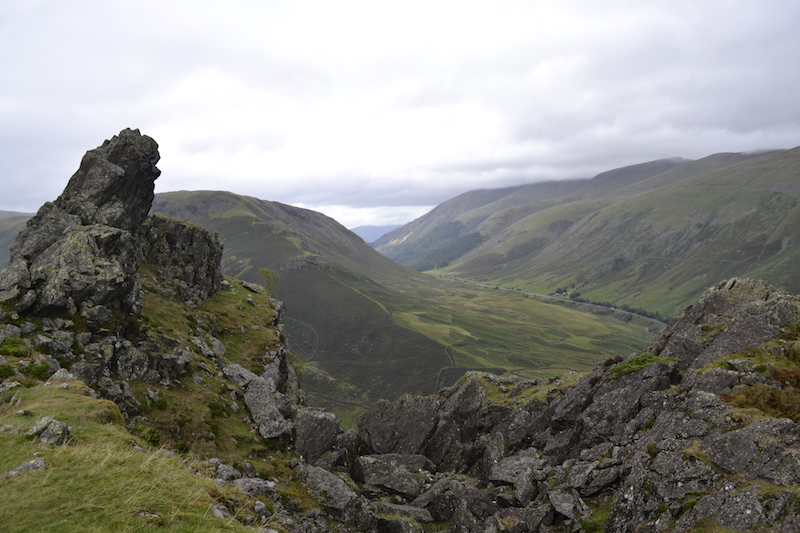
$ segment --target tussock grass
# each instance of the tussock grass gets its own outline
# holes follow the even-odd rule
[[[627,375],[659,363],[667,365],[679,360],[676,358],[660,357],[648,352],[645,352],[629,358],[619,363],[612,367],[609,376],[609,380],[615,380]]]
[[[759,346],[746,348],[731,354],[700,369],[698,373],[711,368],[726,368],[729,360],[742,359],[752,361],[752,368],[761,375],[768,378],[768,382],[737,386],[720,396],[725,403],[749,412],[755,410],[767,416],[779,418],[790,418],[796,422],[800,422],[800,322],[786,325],[778,337]]]
[[[27,389],[16,389],[5,396],[0,405],[0,423],[17,429],[0,432],[0,472],[7,472],[38,454],[48,463],[45,468],[0,480],[3,502],[0,508],[0,520],[5,531],[53,531],[57,532],[94,531],[249,531],[236,521],[217,519],[211,512],[213,502],[242,498],[242,494],[221,487],[195,474],[196,467],[177,456],[139,442],[141,449],[132,445],[138,442],[123,426],[121,414],[112,402],[89,398],[86,387],[79,382],[69,382],[69,389],[42,385]],[[39,416],[49,416],[66,423],[72,428],[72,439],[67,446],[49,446],[23,436]],[[16,414],[21,410],[29,412],[34,416]],[[12,396],[15,404],[7,403]]]

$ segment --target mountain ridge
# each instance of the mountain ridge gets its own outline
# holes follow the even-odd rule
[[[499,210],[461,238],[475,245],[458,247],[455,238],[448,241],[452,255],[409,256],[400,261],[436,273],[550,294],[561,286],[576,290],[590,300],[640,308],[670,316],[692,301],[712,280],[736,275],[762,277],[792,291],[800,289],[800,281],[780,269],[781,262],[769,255],[770,250],[793,254],[797,231],[792,207],[798,198],[796,177],[800,164],[798,148],[754,153],[720,153],[696,160],[663,160],[602,173],[567,195]],[[721,260],[713,269],[708,264],[694,273],[689,268],[665,269],[657,261],[701,261],[697,249],[703,249],[703,239],[714,237],[708,244],[709,257]],[[744,251],[742,241],[734,236],[737,232],[751,241],[754,251]],[[411,238],[403,243],[407,249],[418,244]],[[458,220],[439,219],[440,227]],[[739,215],[749,217],[748,222],[734,220]],[[642,296],[642,288],[647,287],[651,297]],[[728,252],[740,248],[739,256]],[[654,265],[661,275],[652,275]],[[749,263],[751,268],[734,268]],[[469,210],[458,217],[470,217]],[[724,262],[731,268],[718,268]]]

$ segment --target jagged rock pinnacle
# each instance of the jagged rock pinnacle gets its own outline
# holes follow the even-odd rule
[[[99,147],[86,153],[77,172],[73,175],[64,191],[55,202],[46,202],[18,236],[11,249],[9,265],[0,275],[0,301],[13,301],[17,311],[33,310],[38,313],[60,312],[79,313],[91,323],[100,323],[110,319],[113,313],[136,313],[138,289],[134,279],[138,264],[136,240],[133,233],[143,222],[151,206],[154,195],[154,182],[161,172],[155,167],[159,158],[157,142],[135,130],[126,129]]]
[[[140,134],[139,130],[125,129],[97,148],[86,153],[77,172],[73,175],[62,194],[55,202],[58,207],[71,214],[80,216],[83,225],[100,224],[130,230],[136,229],[148,214],[154,198],[154,183],[161,171],[155,166],[160,158],[157,144],[152,138]]]

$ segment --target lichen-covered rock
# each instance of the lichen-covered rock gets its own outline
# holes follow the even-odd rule
[[[284,418],[278,408],[274,397],[275,387],[271,380],[267,380],[260,377],[251,381],[248,385],[244,396],[244,400],[255,421],[259,426],[259,432],[261,436],[268,439],[280,437],[291,432],[292,423]]]
[[[245,387],[252,381],[258,378],[259,376],[253,372],[244,368],[240,365],[235,363],[224,365],[222,371],[227,378],[240,387]]]
[[[4,474],[3,478],[13,477],[19,474],[26,472],[34,471],[46,467],[47,464],[45,459],[41,457],[37,457],[30,461],[24,463],[16,467],[12,470]]]
[[[119,134],[85,155],[76,174],[71,178],[63,193],[55,203],[58,207],[71,214],[79,216],[83,225],[98,224],[132,230],[140,225],[149,211],[154,197],[154,182],[161,173],[155,166],[159,159],[158,146],[152,138],[140,134],[138,130],[125,129]]]
[[[138,241],[138,258],[140,262],[149,262],[155,265],[160,275],[173,281],[172,286],[176,297],[182,301],[202,302],[219,290],[222,280],[221,260],[223,247],[216,233],[212,234],[192,224],[160,214],[151,214],[144,221],[137,233]]]
[[[425,509],[409,505],[395,504],[382,501],[377,501],[370,503],[374,513],[397,516],[423,523],[428,523],[433,522],[433,518],[429,511]]]
[[[349,524],[358,525],[366,525],[373,517],[366,500],[355,492],[340,478],[324,469],[309,465],[307,469],[306,482],[323,509],[335,520]]]
[[[255,477],[242,477],[233,480],[234,485],[240,489],[244,493],[254,497],[271,495],[275,490],[277,485],[274,482]]]
[[[61,445],[65,444],[69,441],[71,433],[71,428],[66,424],[48,417],[43,417],[38,419],[32,429],[25,434],[30,437],[38,437],[41,442],[46,444]]]
[[[719,395],[756,382],[778,389],[783,386],[757,374],[754,362],[740,357],[724,365],[706,366],[739,350],[777,338],[784,327],[800,321],[800,299],[751,280],[731,280],[713,288],[668,326],[655,355],[652,351],[635,354],[635,359],[608,358],[572,386],[551,389],[544,399],[532,398],[510,409],[486,400],[488,387],[508,392],[513,384],[500,378],[468,373],[459,383],[431,398],[406,397],[394,402],[379,402],[358,421],[362,456],[354,459],[353,474],[370,498],[402,493],[388,488],[387,480],[404,477],[402,470],[389,468],[394,457],[422,453],[435,464],[440,479],[411,503],[429,511],[435,521],[448,521],[451,531],[578,531],[588,514],[587,501],[614,501],[605,531],[689,531],[701,521],[740,532],[765,528],[787,532],[796,527],[800,501],[790,492],[776,493],[774,487],[800,487],[800,426],[788,419],[759,418],[733,410]],[[796,354],[792,342],[776,340],[765,348],[777,356]],[[518,391],[541,385],[530,384],[512,388]],[[472,480],[453,473],[475,476]]]
[[[8,266],[0,275],[0,301],[16,301],[17,309],[26,310],[32,307],[38,313],[65,311],[72,313],[80,312],[96,328],[108,320],[106,313],[90,311],[99,308],[124,314],[137,313],[139,290],[134,277],[138,266],[135,240],[132,233],[143,221],[153,201],[154,182],[160,173],[156,166],[159,156],[156,142],[134,130],[124,130],[119,134],[85,155],[78,170],[55,202],[45,204],[20,233],[12,247]]]
[[[695,304],[688,307],[665,328],[664,335],[668,340],[660,355],[664,357],[679,357],[692,369],[700,368],[723,355],[741,350],[749,346],[757,345],[780,334],[780,328],[788,323],[800,320],[800,309],[795,303],[796,297],[758,280],[733,278],[707,290]]]
[[[498,511],[497,506],[487,494],[477,488],[476,483],[447,476],[436,483],[427,491],[413,501],[411,505],[427,509],[436,521],[448,521],[460,506],[464,503],[470,514],[476,518],[483,520]]]
[[[49,379],[48,381],[74,381],[77,379],[74,374],[70,373],[67,369],[61,368],[54,373]]]
[[[427,440],[437,426],[439,401],[435,398],[431,397],[410,396],[406,395],[393,402],[383,400],[378,402],[365,414],[359,422],[359,436],[363,442],[367,453],[379,454],[390,453],[397,453],[416,454],[421,453]]]
[[[423,465],[430,464],[429,460],[421,456],[407,456],[399,454],[360,456],[355,462],[353,470],[355,479],[370,486],[378,488],[390,494],[397,495],[407,499],[413,499],[420,495],[430,479],[430,474],[422,471]],[[403,459],[405,457],[420,457],[416,465]]]
[[[339,421],[334,414],[319,408],[299,408],[294,420],[295,451],[308,462],[313,463],[321,456],[333,448],[336,442],[337,435],[340,431]]]
[[[473,374],[469,374],[443,395],[444,399],[437,411],[436,422],[436,428],[425,444],[425,454],[436,464],[438,469],[457,471],[460,465],[465,462],[465,454],[474,444],[479,432],[483,404],[486,394],[485,388],[478,383]]]
[[[217,476],[222,479],[226,481],[233,481],[242,477],[241,473],[233,467],[229,465],[225,464],[220,464],[217,468]]]
[[[588,508],[578,494],[573,490],[558,488],[547,493],[551,504],[556,512],[572,520],[577,520],[583,517],[587,513]]]

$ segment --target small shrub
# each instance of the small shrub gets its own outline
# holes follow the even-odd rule
[[[190,447],[188,443],[187,442],[183,440],[179,440],[176,444],[176,448],[179,453],[185,454],[189,452]]]
[[[264,268],[260,268],[259,272],[262,276],[264,282],[264,286],[267,296],[273,298],[276,296],[277,288],[279,277],[274,271]]]
[[[41,362],[43,363],[29,365],[23,369],[23,373],[34,379],[45,381],[50,377],[49,366],[46,362]]]
[[[160,444],[160,436],[156,430],[152,428],[146,428],[141,435],[142,439],[149,444],[154,447],[158,447]]]
[[[789,340],[800,340],[800,322],[794,322],[796,323],[791,323],[782,328],[781,331],[780,339]]]
[[[0,365],[0,380],[8,378],[14,375],[14,372],[12,367],[8,364],[4,364]]]
[[[162,395],[163,396],[159,396],[158,400],[155,403],[155,407],[160,410],[165,410],[167,407],[167,402],[166,398]]]
[[[40,345],[36,347],[38,352],[44,355],[48,355],[52,356],[56,354],[52,346],[45,344],[40,344]]]
[[[609,380],[615,380],[629,374],[643,369],[658,363],[669,364],[678,361],[678,359],[657,356],[651,353],[647,352],[629,358],[613,367],[610,372]]]
[[[227,416],[227,409],[223,403],[211,401],[205,405],[209,408],[212,418],[221,418]]]
[[[0,355],[6,355],[14,357],[23,357],[28,355],[29,350],[23,339],[19,337],[6,337],[0,344]]]
[[[773,367],[770,372],[772,380],[779,382],[785,385],[796,389],[800,388],[800,369],[789,369],[783,370]]]
[[[795,341],[787,345],[784,353],[787,358],[791,361],[796,363],[800,363],[800,342]]]
[[[761,383],[757,383],[750,386],[739,389],[731,393],[720,395],[723,402],[742,408],[755,408],[772,417],[781,418],[790,418],[796,422],[800,422],[800,391],[791,387],[781,388]]]
[[[261,502],[265,504],[266,512],[270,515],[274,515],[275,513],[275,508],[273,503],[268,501],[266,502]]]
[[[661,451],[656,442],[649,442],[646,447],[646,451],[651,458],[655,458]]]

